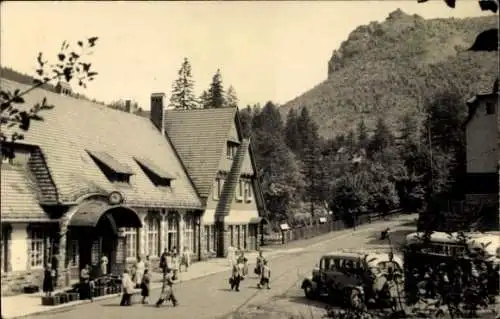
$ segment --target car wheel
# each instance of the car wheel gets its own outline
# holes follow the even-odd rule
[[[315,293],[313,288],[311,284],[306,284],[303,289],[304,289],[305,296],[309,299],[314,299],[315,297]]]

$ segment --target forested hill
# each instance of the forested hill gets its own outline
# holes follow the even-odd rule
[[[498,74],[498,57],[496,52],[488,53],[467,52],[479,32],[497,26],[497,16],[460,19],[434,19],[426,20],[419,16],[407,14],[398,9],[390,14],[383,23],[373,22],[355,29],[333,54],[328,64],[328,79],[281,107],[282,116],[287,114],[290,108],[299,109],[305,106],[319,126],[321,135],[331,137],[355,128],[360,120],[364,120],[369,129],[374,128],[377,117],[383,117],[391,128],[398,129],[401,117],[408,113],[419,115],[425,100],[442,90],[455,89],[466,99],[479,91],[491,90],[494,79]]]

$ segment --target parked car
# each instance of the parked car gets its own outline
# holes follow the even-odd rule
[[[397,290],[402,290],[404,286],[403,279],[403,260],[389,252],[351,251],[339,250],[322,256],[318,265],[314,268],[310,276],[304,279],[301,286],[307,298],[313,299],[324,296],[331,300],[341,297],[340,301],[346,305],[355,307],[368,304],[381,305],[387,302],[394,303],[397,297]]]

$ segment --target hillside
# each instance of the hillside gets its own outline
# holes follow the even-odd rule
[[[426,20],[419,16],[406,14],[398,9],[390,14],[388,18],[382,23],[375,22],[356,28],[334,53],[328,64],[328,79],[281,107],[282,115],[286,115],[291,108],[307,107],[320,128],[320,133],[326,137],[331,137],[356,127],[358,122],[363,118],[369,128],[373,128],[377,117],[382,116],[392,128],[397,129],[402,116],[407,113],[421,115],[423,101],[439,91],[455,87],[465,99],[480,91],[491,90],[494,79],[498,74],[498,60],[496,52],[488,53],[466,52],[480,31],[497,26],[497,16],[462,19],[438,19]]]

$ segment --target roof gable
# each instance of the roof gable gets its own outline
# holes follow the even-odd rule
[[[173,148],[148,119],[133,114],[111,109],[106,106],[50,92],[40,89],[35,89],[25,96],[26,107],[30,107],[45,97],[48,103],[54,105],[54,109],[41,113],[45,120],[32,122],[30,130],[25,133],[25,140],[20,142],[40,146],[45,156],[47,165],[59,193],[61,202],[70,203],[89,193],[108,193],[116,189],[123,193],[127,204],[141,206],[201,208],[201,202]],[[122,186],[111,183],[104,175],[86,150],[90,150],[93,153],[103,151],[121,165],[130,169],[130,185]],[[177,178],[174,187],[168,189],[156,187],[133,158],[146,158],[158,167],[166,170]],[[1,85],[8,90],[19,89],[23,92],[28,86],[1,78]]]
[[[220,108],[215,109],[175,110],[167,110],[164,117],[166,134],[171,141],[184,164],[200,196],[206,198],[209,194],[215,177],[217,173],[220,161],[225,148],[231,126],[234,121],[237,108]]]

